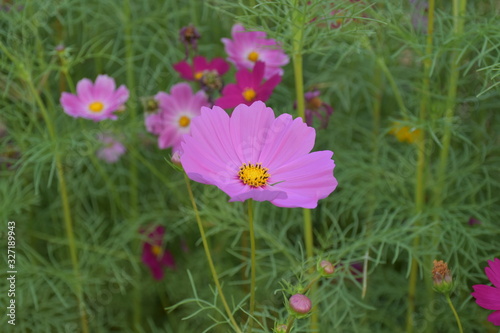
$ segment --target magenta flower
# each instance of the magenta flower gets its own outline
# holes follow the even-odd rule
[[[94,84],[88,79],[83,79],[78,82],[77,87],[77,95],[63,92],[61,96],[60,101],[65,113],[76,118],[84,118],[99,121],[106,119],[117,119],[117,117],[113,112],[123,109],[125,103],[128,99],[129,95],[128,89],[122,84],[116,91],[115,89],[116,85],[114,79],[106,75],[99,75]]]
[[[162,226],[157,226],[153,231],[148,234],[148,241],[143,244],[142,255],[142,259],[143,263],[149,267],[152,275],[156,280],[160,280],[164,277],[163,267],[175,268],[175,261],[172,254],[168,250],[164,250],[162,246],[163,242],[163,237],[166,229]]]
[[[281,81],[281,77],[277,74],[272,77],[268,80],[262,83],[263,78],[266,65],[262,62],[258,61],[255,66],[253,72],[243,68],[236,73],[237,84],[229,84],[225,86],[222,92],[222,96],[217,99],[214,104],[224,109],[236,107],[237,105],[242,104],[250,105],[255,101],[267,101],[271,95],[274,89]]]
[[[193,94],[191,87],[186,83],[180,83],[172,86],[170,95],[164,92],[160,92],[154,97],[158,102],[159,108],[158,112],[146,116],[145,123],[148,131],[159,136],[158,141],[159,148],[164,149],[172,147],[174,151],[179,150],[182,136],[190,132],[190,126],[192,118],[200,114],[201,107],[209,105],[206,94],[202,91]]]
[[[250,199],[261,201],[269,201],[278,207],[292,207],[315,208],[319,199],[325,198],[337,187],[337,181],[333,175],[334,163],[331,151],[322,151],[310,153],[315,141],[315,130],[304,123],[301,118],[294,119],[288,114],[282,114],[276,118],[272,109],[267,107],[263,102],[257,101],[250,106],[238,105],[230,117],[221,107],[202,108],[201,115],[192,120],[191,135],[185,135],[182,145],[183,153],[180,161],[190,179],[201,183],[215,185],[230,196],[230,201],[243,201]]]
[[[300,315],[298,316],[306,315],[312,308],[312,303],[310,299],[306,296],[302,294],[295,294],[290,297],[289,302],[289,307],[293,315]]]
[[[215,58],[209,62],[208,62],[206,58],[201,56],[197,56],[193,58],[193,63],[192,67],[187,61],[182,61],[177,63],[173,65],[173,68],[180,74],[183,79],[191,81],[200,81],[206,71],[216,71],[219,76],[224,75],[229,69],[229,64],[222,58]]]
[[[122,155],[127,151],[124,145],[111,136],[104,134],[99,134],[98,139],[103,143],[103,147],[98,150],[96,154],[98,158],[103,160],[110,164],[117,162],[121,155]]]
[[[229,55],[228,60],[234,64],[238,70],[245,68],[251,70],[257,61],[263,61],[266,65],[266,70],[264,76],[266,80],[277,74],[281,76],[283,72],[282,66],[288,64],[289,58],[284,52],[276,40],[266,38],[266,33],[261,31],[251,32],[247,32],[242,25],[237,24],[232,27],[232,39],[225,38],[221,39],[225,46],[226,53]]]
[[[500,259],[496,258],[492,261],[488,261],[489,267],[485,267],[485,272],[487,276],[493,285],[494,286],[484,285],[473,285],[474,292],[470,294],[476,299],[476,303],[480,306],[486,309],[491,310],[496,310],[488,316],[488,319],[493,325],[500,326]]]

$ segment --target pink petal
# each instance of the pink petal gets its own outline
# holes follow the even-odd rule
[[[265,188],[252,188],[244,185],[244,190],[239,193],[235,194],[230,194],[227,192],[232,192],[228,187],[223,191],[230,195],[231,199],[229,200],[230,202],[239,201],[244,201],[248,199],[252,199],[256,201],[272,201],[278,199],[286,199],[287,197],[286,192],[278,190],[268,186]]]
[[[310,152],[314,146],[316,131],[304,123],[300,117],[293,120],[292,116],[288,114],[282,114],[274,121],[270,129],[263,149],[260,158],[264,166],[272,170],[274,170]]]
[[[318,200],[325,198],[333,192],[337,185],[337,181],[333,175],[334,163],[331,159],[333,153],[330,151],[320,151],[311,153],[295,159],[289,163],[273,171],[270,170],[271,176],[268,181],[272,184],[278,182],[274,187],[287,193],[287,199],[278,199],[271,202],[275,205],[282,207],[291,207],[316,208]]]
[[[60,99],[60,102],[63,108],[64,112],[71,116],[76,117],[81,117],[82,113],[84,114],[86,113],[84,109],[84,107],[78,97],[74,95],[69,93],[63,92]]]
[[[203,71],[207,69],[208,68],[208,64],[206,59],[204,57],[200,56],[196,56],[193,61],[194,72]]]
[[[92,82],[88,79],[84,79],[80,80],[77,84],[76,91],[77,89],[77,94],[82,103],[85,104],[89,103],[94,101],[93,90],[93,86]]]
[[[493,310],[500,310],[500,289],[485,285],[473,285],[474,292],[470,294],[476,298],[476,303],[480,306],[486,309]]]
[[[165,250],[161,259],[161,265],[166,266],[171,268],[175,268],[175,260],[171,252],[166,250]]]
[[[98,101],[107,101],[112,99],[115,88],[116,87],[114,79],[113,79],[106,75],[99,75],[96,80],[93,89],[94,92],[93,97]]]
[[[180,75],[183,79],[190,80],[194,80],[193,71],[190,65],[185,61],[182,61],[173,65],[174,70],[176,70]]]
[[[257,61],[254,66],[253,68],[252,77],[252,87],[259,87],[264,77],[265,70],[266,66],[264,62],[260,61]]]
[[[177,132],[173,126],[169,126],[171,127],[165,127],[161,133],[158,139],[158,145],[160,149],[166,149],[172,147],[176,144],[180,142],[181,138],[180,134]]]
[[[230,68],[229,64],[222,58],[214,58],[210,63],[210,68],[213,69],[217,70],[217,71],[221,76],[225,74]]]
[[[236,147],[240,163],[250,163],[254,164],[263,162],[260,158],[264,145],[268,143],[269,129],[273,123],[275,118],[273,110],[265,105],[263,102],[258,101],[249,106],[241,104],[236,107],[231,115],[230,126],[231,140],[239,146]]]
[[[201,116],[193,118],[191,125],[191,135],[185,135],[181,147],[184,153],[181,157],[181,162],[189,178],[202,183],[216,185],[220,187],[232,181],[236,178],[240,162],[235,152],[229,133],[229,117],[226,112],[219,107],[215,106],[211,109],[204,107],[201,112]]]
[[[278,75],[274,75],[260,87],[257,93],[259,100],[263,101],[267,101],[270,97],[274,89],[281,81],[282,77]]]
[[[495,287],[500,288],[500,259],[496,258],[494,260],[490,261],[488,261],[489,267],[486,267],[485,270],[487,276],[492,283]]]
[[[496,311],[492,313],[488,316],[488,321],[490,321],[493,325],[500,326],[500,311]]]

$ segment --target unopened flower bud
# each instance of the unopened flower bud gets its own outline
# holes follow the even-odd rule
[[[326,260],[320,260],[322,261],[318,262],[317,269],[320,275],[324,277],[330,277],[334,274],[335,270],[335,269],[334,265],[330,262]]]
[[[302,294],[296,294],[292,296],[291,296],[289,300],[289,304],[288,308],[290,313],[290,315],[300,318],[307,316],[312,307],[312,303],[310,299],[306,296]]]
[[[432,272],[434,285],[434,289],[440,293],[447,294],[451,291],[453,287],[453,283],[451,273],[447,265],[448,264],[441,260],[440,261],[434,260],[433,263],[434,266]]]
[[[181,160],[180,161],[181,155],[182,154],[178,151],[174,151],[172,156],[171,157],[171,162],[176,165],[180,167],[182,167]]]

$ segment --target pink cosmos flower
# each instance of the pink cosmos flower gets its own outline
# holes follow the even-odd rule
[[[115,89],[116,85],[114,79],[106,75],[99,75],[94,84],[88,79],[83,79],[78,82],[77,87],[77,95],[63,92],[61,96],[60,101],[65,113],[75,118],[79,117],[99,121],[106,119],[117,119],[117,117],[113,112],[123,109],[125,103],[128,99],[129,95],[128,89],[122,84],[116,91]]]
[[[230,196],[230,201],[243,201],[250,199],[261,201],[269,201],[278,207],[292,207],[315,208],[319,199],[325,198],[337,187],[337,181],[333,175],[334,163],[331,151],[322,151],[310,153],[315,141],[315,130],[304,123],[301,118],[294,119],[288,114],[282,114],[276,118],[272,109],[267,107],[263,102],[258,101],[250,105],[239,105],[232,113],[231,118],[221,107],[202,108],[201,115],[192,120],[191,135],[185,135],[182,145],[183,153],[180,161],[190,179],[201,183],[215,185]]]
[[[225,38],[221,39],[225,46],[226,53],[229,55],[228,60],[234,64],[238,70],[245,68],[251,70],[257,61],[262,61],[266,64],[265,79],[269,79],[276,74],[283,75],[283,70],[281,67],[289,63],[289,58],[284,52],[276,40],[266,38],[266,33],[261,31],[251,32],[247,32],[242,25],[237,24],[232,27],[232,39]]]
[[[148,234],[148,241],[143,244],[142,255],[142,259],[143,263],[149,267],[152,275],[156,280],[160,280],[164,277],[163,267],[175,268],[175,261],[172,254],[168,250],[164,250],[162,246],[165,229],[163,226],[157,226],[153,231]]]
[[[476,303],[480,306],[486,309],[491,310],[496,310],[488,316],[488,319],[493,325],[500,326],[500,259],[496,258],[492,261],[488,261],[489,267],[485,267],[485,272],[487,276],[493,285],[494,286],[484,285],[473,285],[474,292],[470,294],[476,299]]]
[[[103,143],[103,147],[98,150],[96,154],[98,158],[103,160],[110,164],[117,162],[121,155],[122,155],[127,151],[124,145],[111,136],[104,134],[99,134],[98,139]]]
[[[305,116],[306,122],[309,126],[313,126],[313,118],[316,117],[320,120],[321,125],[320,128],[327,128],[330,116],[333,114],[333,108],[328,104],[324,102],[320,99],[320,90],[315,90],[313,91],[307,92],[304,94],[306,103]]]
[[[201,107],[206,106],[210,106],[206,95],[202,90],[193,95],[191,87],[186,83],[180,83],[172,86],[170,95],[164,92],[160,92],[154,97],[158,103],[160,111],[146,116],[145,123],[148,131],[159,136],[158,141],[159,148],[164,149],[172,147],[174,151],[179,150],[182,135],[189,133],[192,118],[200,114]]]
[[[192,67],[187,61],[182,61],[177,63],[173,65],[173,68],[180,74],[183,79],[191,81],[199,81],[203,76],[204,72],[209,71],[216,71],[219,76],[224,75],[229,69],[229,64],[222,58],[215,58],[209,62],[208,62],[206,58],[202,56],[197,56],[193,58],[193,63]]]
[[[255,101],[267,101],[271,95],[274,89],[281,81],[281,76],[277,74],[273,76],[268,80],[262,83],[266,64],[258,60],[252,72],[246,69],[239,70],[236,74],[237,84],[229,84],[225,86],[222,92],[222,96],[217,99],[214,104],[225,109],[234,107],[240,104],[250,105]]]

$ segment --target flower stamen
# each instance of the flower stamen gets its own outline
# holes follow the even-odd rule
[[[247,59],[253,62],[256,62],[259,58],[259,53],[255,52],[257,51],[253,51],[248,54]]]
[[[94,101],[96,102],[92,102],[88,107],[91,112],[98,112],[102,111],[104,107],[103,103],[102,103],[98,101]]]
[[[185,127],[189,126],[190,122],[190,118],[186,116],[182,116],[179,120],[178,123],[180,127]]]
[[[239,179],[246,185],[256,188],[261,187],[267,184],[268,179],[271,175],[268,172],[268,168],[264,168],[261,163],[252,164],[250,163],[243,163],[239,170],[238,175]]]
[[[250,102],[254,100],[256,96],[256,93],[254,89],[250,88],[246,88],[243,92],[242,94],[245,100],[249,102]]]
[[[161,247],[157,245],[153,245],[151,248],[151,252],[157,257],[161,257],[163,253],[163,251]]]

